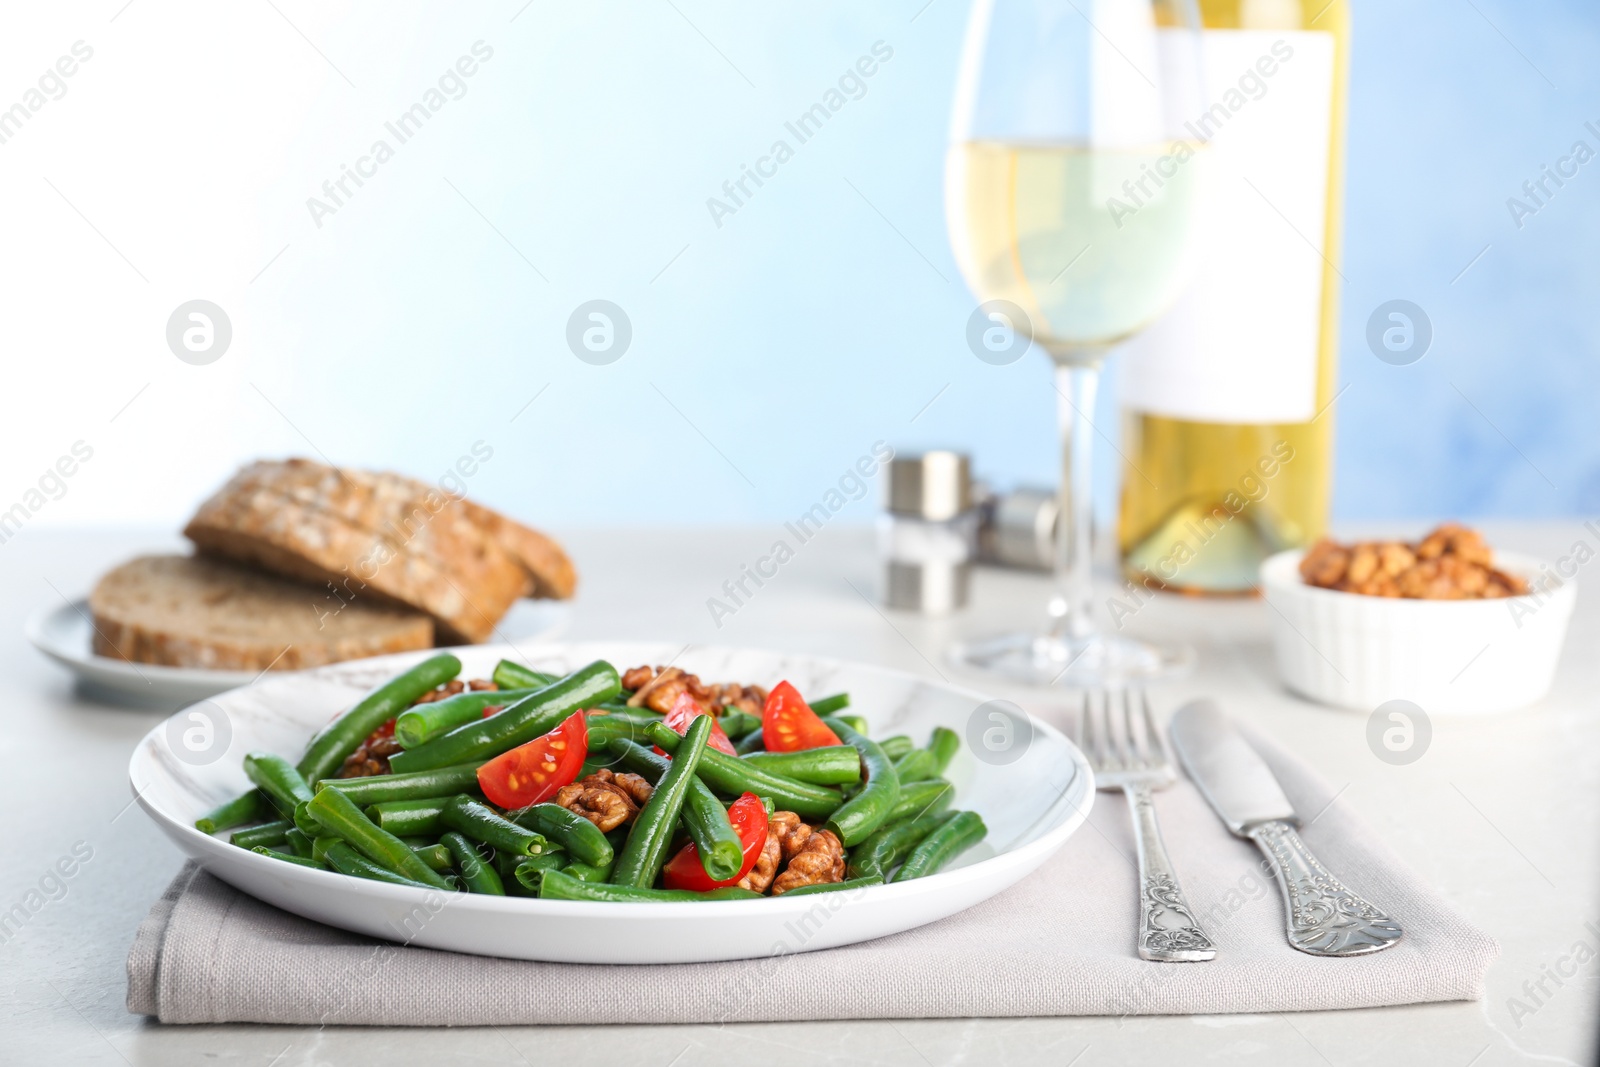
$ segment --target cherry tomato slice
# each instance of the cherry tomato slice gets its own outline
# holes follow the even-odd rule
[[[663,723],[681,735],[685,735],[694,718],[699,716],[708,714],[690,694],[686,692],[679,695],[672,708],[664,717]],[[709,746],[730,755],[737,755],[736,750],[719,723],[714,718],[711,733],[707,742]],[[667,755],[658,745],[654,750],[658,755]]]
[[[370,742],[376,740],[388,739],[393,738],[396,726],[396,719],[391,718],[374,730],[367,740]]]
[[[489,705],[484,708],[482,716],[484,718],[490,717],[503,709],[506,705]]]
[[[664,868],[663,876],[665,888],[705,891],[734,885],[751,871],[763,851],[770,829],[764,805],[757,795],[746,792],[729,809],[729,821],[740,838],[744,859],[737,875],[725,881],[713,881],[705,871],[699,857],[697,847],[692,843],[685,845]]]
[[[769,694],[764,704],[762,716],[762,735],[765,750],[775,752],[789,752],[842,744],[840,740],[807,705],[798,692],[788,681],[781,681]]]
[[[477,778],[484,795],[494,804],[504,809],[519,809],[548,800],[563,786],[575,780],[587,754],[587,730],[583,711],[577,711],[552,731],[490,760],[478,769]]]

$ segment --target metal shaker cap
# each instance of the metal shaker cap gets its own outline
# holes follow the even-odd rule
[[[916,455],[895,457],[888,465],[886,484],[886,509],[893,514],[919,517],[931,521],[946,521],[966,511],[972,506],[970,467],[967,455],[951,451],[937,450]]]

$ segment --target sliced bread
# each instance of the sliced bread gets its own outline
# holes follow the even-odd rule
[[[94,651],[99,655],[166,666],[254,671],[301,669],[350,659],[432,647],[434,623],[424,614],[383,605],[370,598],[339,599],[331,592],[211,559],[180,556],[150,556],[133,559],[104,575],[89,598],[95,628]]]
[[[343,470],[302,458],[292,458],[282,461],[258,461],[241,470],[230,484],[240,487],[259,487],[288,496],[307,506],[328,511],[361,528],[377,532],[393,546],[435,558],[461,560],[484,556],[494,557],[487,567],[499,567],[498,554],[481,547],[484,535],[500,547],[528,576],[527,596],[562,599],[573,596],[577,579],[574,565],[559,544],[546,535],[482,505],[445,492],[437,486],[394,472]]]
[[[421,527],[433,534],[420,546],[418,536],[402,542],[307,501],[269,488],[266,480],[252,480],[237,477],[202,505],[183,532],[203,553],[259,566],[269,571],[331,587],[341,596],[370,596],[423,611],[434,618],[439,638],[446,643],[478,642],[487,639],[510,606],[526,587],[526,575],[510,555],[458,514],[439,514]],[[437,550],[440,542],[454,542],[450,552]]]

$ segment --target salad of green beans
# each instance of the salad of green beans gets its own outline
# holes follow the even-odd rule
[[[870,739],[847,694],[824,695],[808,704],[785,682],[772,692],[759,716],[751,705],[704,709],[685,692],[669,714],[643,707],[611,664],[601,660],[559,677],[502,660],[488,682],[463,692],[458,658],[442,652],[389,679],[314,736],[296,761],[282,754],[251,752],[242,761],[252,788],[195,820],[199,830],[281,862],[416,888],[598,902],[730,900],[848,890],[931,875],[985,838],[978,813],[953,809],[954,787],[943,775],[960,748],[960,736],[941,726],[921,745],[906,735]],[[830,874],[777,877],[791,858],[777,837],[780,818],[787,828],[802,820],[839,858]],[[611,820],[578,796],[626,778],[636,792],[629,803],[601,790],[600,799],[629,810]],[[387,752],[388,773],[344,778],[372,752]]]

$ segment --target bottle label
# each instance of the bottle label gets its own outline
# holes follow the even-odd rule
[[[1203,153],[1207,184],[1194,280],[1169,312],[1122,347],[1121,389],[1126,408],[1191,421],[1234,423],[1308,422],[1315,414],[1323,277],[1330,267],[1324,258],[1334,63],[1333,35],[1309,31],[1216,30],[1203,32],[1207,111],[1191,120],[1192,131],[1210,138]]]

